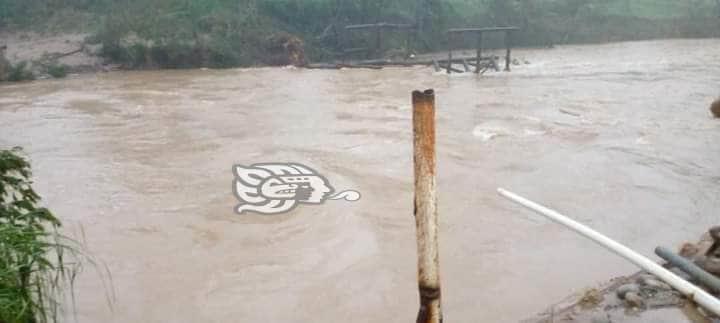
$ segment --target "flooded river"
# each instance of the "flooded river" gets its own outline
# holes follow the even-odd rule
[[[412,195],[412,153],[410,91],[434,87],[437,97],[438,178],[443,302],[446,322],[517,322],[574,292],[635,269],[628,263],[561,227],[500,199],[494,191],[499,185],[557,209],[649,256],[656,245],[672,246],[696,238],[720,217],[720,122],[709,117],[708,104],[720,94],[720,40],[669,40],[516,51],[521,64],[511,72],[446,76],[424,67],[375,70],[309,70],[285,68],[132,72],[117,72],[0,86],[0,147],[24,146],[33,162],[35,184],[46,205],[66,222],[66,232],[85,241],[91,254],[105,263],[111,274],[113,289],[108,292],[98,274],[88,266],[77,282],[77,320],[88,322],[413,322],[417,313],[416,260]],[[322,205],[303,205],[284,215],[237,215],[233,210],[238,203],[232,193],[232,165],[288,161],[303,163],[323,173],[337,190],[354,189],[362,193],[360,202],[329,201]],[[106,296],[114,296],[113,306],[108,308]]]

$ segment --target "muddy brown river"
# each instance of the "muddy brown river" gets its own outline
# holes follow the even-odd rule
[[[129,72],[116,72],[0,86],[0,147],[23,146],[33,162],[35,185],[48,207],[64,220],[66,233],[84,240],[90,253],[109,269],[112,289],[103,286],[108,279],[88,266],[76,283],[78,322],[413,322],[417,313],[416,251],[412,196],[412,153],[410,91],[434,87],[437,97],[438,182],[443,303],[446,322],[518,322],[570,294],[636,269],[632,265],[569,231],[500,198],[494,191],[500,185],[560,211],[651,257],[656,245],[674,246],[697,237],[711,225],[718,224],[720,205],[720,122],[709,117],[708,104],[720,94],[720,40],[665,40],[516,51],[521,64],[510,73],[446,75],[424,67],[371,70],[310,70],[287,68]],[[235,214],[232,165],[262,162],[299,162],[320,171],[338,190],[355,189],[363,195],[358,202],[328,201],[322,205],[301,205],[285,215]]]

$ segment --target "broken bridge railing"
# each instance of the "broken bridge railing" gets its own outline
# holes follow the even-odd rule
[[[476,34],[477,40],[475,66],[475,73],[480,73],[483,44],[483,33],[501,32],[504,33],[504,42],[506,50],[505,65],[505,71],[510,71],[512,40],[513,32],[520,29],[517,27],[487,27],[483,28],[455,28],[447,30],[448,42],[448,62],[445,67],[449,75],[454,69],[452,69],[454,40],[458,35],[467,33]],[[467,65],[464,63],[466,70],[467,72]]]

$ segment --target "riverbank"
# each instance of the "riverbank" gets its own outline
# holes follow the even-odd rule
[[[516,47],[549,47],[562,44],[600,43],[668,38],[697,38],[720,37],[720,4],[710,0],[701,0],[688,3],[666,0],[568,1],[519,2],[495,1],[428,1],[428,8],[416,8],[417,1],[404,0],[383,4],[370,1],[359,4],[322,0],[306,3],[287,0],[267,1],[206,1],[152,0],[150,5],[143,1],[124,2],[71,0],[51,3],[35,0],[8,0],[8,5],[0,8],[0,45],[6,42],[11,61],[35,63],[45,51],[52,55],[62,55],[74,50],[81,40],[86,47],[76,55],[62,57],[57,61],[42,61],[40,75],[52,64],[74,71],[103,70],[105,65],[129,69],[216,68],[289,65],[303,65],[309,62],[329,62],[339,57],[347,49],[367,49],[356,52],[355,59],[369,58],[368,49],[376,54],[407,53],[427,53],[447,49],[448,41],[445,32],[449,27],[516,26],[521,29],[512,36]],[[342,27],[349,24],[375,23],[380,21],[412,25],[418,28],[409,35],[395,31],[385,31],[380,49],[375,50],[376,36],[373,32],[351,32]],[[484,48],[502,47],[502,37],[489,36],[483,39]],[[460,38],[454,40],[453,46],[459,48],[474,48],[476,39]],[[33,48],[23,49],[24,44],[32,44]]]
[[[0,46],[4,46],[4,50],[0,51],[0,55],[4,54],[5,62],[10,66],[16,66],[24,63],[27,71],[33,74],[34,78],[52,78],[47,69],[47,65],[60,66],[64,69],[64,74],[107,71],[116,69],[120,66],[109,63],[99,55],[99,47],[86,43],[88,33],[60,33],[50,34],[31,31],[11,32],[0,32]]]
[[[604,323],[646,322],[651,323],[712,323],[720,321],[720,318],[689,300],[678,291],[651,274],[642,271],[632,275],[617,277],[599,287],[589,288],[554,305],[535,317],[522,322],[525,323],[581,323],[585,322]],[[715,227],[694,243],[685,243],[678,249],[677,254],[720,279],[720,227]],[[689,281],[717,297],[716,291],[669,263],[662,265],[681,278]]]

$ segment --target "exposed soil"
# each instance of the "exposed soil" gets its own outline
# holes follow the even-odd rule
[[[6,46],[5,53],[6,59],[12,64],[16,64],[25,60],[30,63],[50,58],[57,58],[57,63],[62,64],[67,66],[71,72],[95,71],[108,70],[110,66],[103,64],[103,59],[97,56],[98,46],[89,45],[85,43],[86,34],[81,33],[48,35],[31,32],[0,32],[0,47]]]

